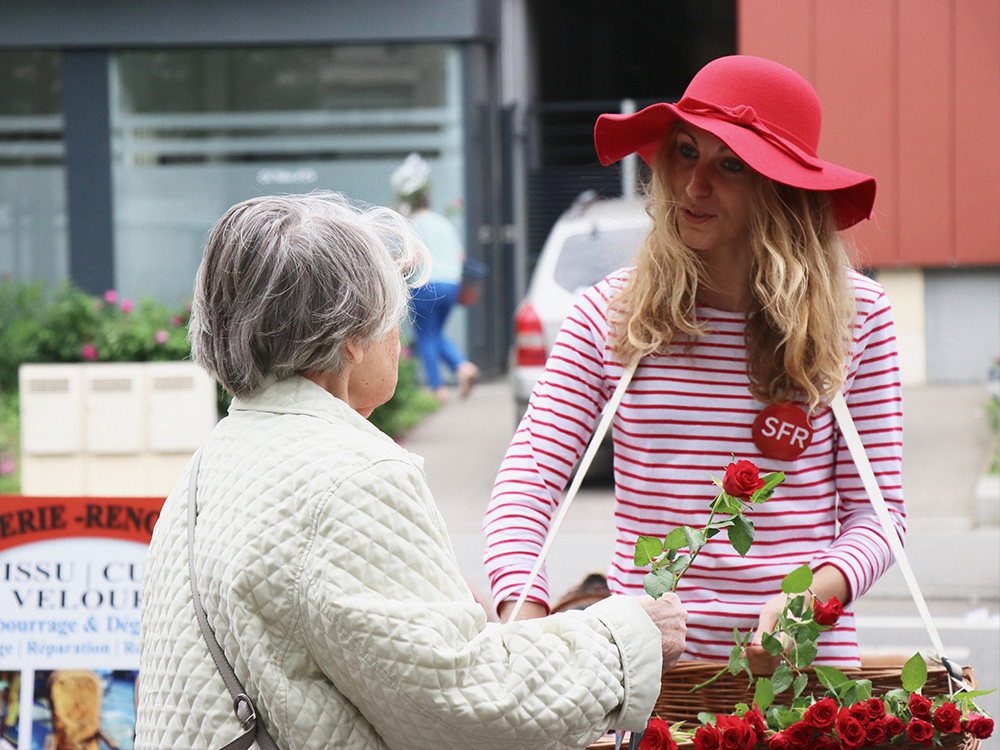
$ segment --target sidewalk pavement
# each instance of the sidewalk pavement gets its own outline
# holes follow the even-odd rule
[[[925,598],[997,603],[1000,598],[1000,526],[995,525],[996,507],[984,516],[994,523],[981,524],[983,502],[976,499],[977,485],[987,461],[991,438],[986,415],[987,388],[983,385],[904,387],[904,487],[909,523],[906,547],[912,568]],[[514,430],[516,415],[511,389],[505,379],[477,385],[468,399],[451,401],[400,441],[409,451],[424,457],[427,480],[448,526],[462,568],[473,587],[488,593],[488,584],[482,564],[484,545],[480,526],[496,472]],[[613,489],[610,482],[585,482],[552,548],[548,564],[550,589],[556,597],[576,586],[588,572],[605,569],[613,548]],[[866,600],[911,598],[896,565],[866,594]]]

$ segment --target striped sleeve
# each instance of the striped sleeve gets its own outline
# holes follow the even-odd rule
[[[496,604],[519,596],[540,552],[563,491],[592,434],[597,417],[618,381],[608,382],[605,368],[607,327],[605,313],[617,282],[608,280],[588,291],[570,313],[557,336],[543,373],[533,391],[526,411],[501,464],[484,521],[486,548],[484,560]],[[550,597],[543,567],[527,598],[548,607]]]
[[[903,427],[901,381],[898,366],[898,350],[891,308],[881,288],[872,281],[857,276],[855,283],[859,309],[855,327],[855,341],[847,378],[846,400],[899,538],[905,543],[906,518],[902,490],[902,445]],[[817,559],[817,565],[832,564],[844,574],[850,586],[852,600],[860,597],[887,571],[894,561],[888,542],[839,428],[835,440],[835,479],[838,496],[838,518],[840,532],[831,547]]]

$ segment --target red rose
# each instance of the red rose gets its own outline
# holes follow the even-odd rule
[[[843,747],[848,750],[852,750],[859,747],[865,742],[866,736],[866,732],[860,721],[851,716],[849,712],[842,710],[838,716],[836,723],[836,730]]]
[[[721,750],[722,734],[718,729],[711,724],[707,724],[697,729],[694,738],[694,742],[695,750]]]
[[[885,726],[883,722],[879,720],[875,720],[868,724],[865,730],[865,744],[870,747],[875,747],[885,741],[887,734]]]
[[[886,716],[885,705],[880,698],[871,698],[864,702],[868,716],[870,720],[876,720]]]
[[[800,721],[793,724],[784,730],[793,748],[800,748],[807,747],[812,739],[814,734],[814,727],[804,721]]]
[[[913,717],[929,722],[931,719],[931,701],[919,694],[915,693],[910,696],[908,703],[910,711]]]
[[[832,627],[836,625],[840,617],[843,613],[843,604],[835,597],[831,597],[825,604],[814,598],[813,607],[813,620],[819,625]]]
[[[730,463],[727,467],[722,486],[724,491],[731,496],[746,501],[758,489],[762,488],[767,483],[759,475],[759,469],[750,461],[741,460],[734,463]]]
[[[864,726],[867,724],[869,719],[867,707],[862,703],[855,703],[847,709],[849,716],[855,719]]]
[[[886,716],[882,721],[886,729],[887,736],[891,738],[905,733],[906,728],[902,721],[898,717],[892,716]]]
[[[717,729],[722,732],[722,750],[750,750],[757,741],[756,734],[753,730],[742,718],[735,716],[718,716],[716,724]]]
[[[813,740],[811,745],[809,746],[810,750],[842,750],[836,739],[830,735],[818,735]]]
[[[677,750],[677,745],[671,735],[668,723],[658,718],[652,718],[649,723],[639,746],[639,750]]]
[[[963,729],[971,734],[978,739],[985,739],[992,735],[994,727],[994,721],[990,717],[976,714],[970,714],[963,723]]]
[[[809,706],[804,714],[803,721],[808,724],[814,727],[821,732],[828,732],[832,727],[837,715],[837,704],[832,698],[824,698],[819,701]]]
[[[934,729],[932,725],[926,721],[918,718],[912,718],[906,729],[909,739],[913,742],[931,747],[934,733]]]
[[[755,736],[755,744],[764,740],[766,733],[767,727],[765,718],[758,708],[756,703],[753,708],[745,713],[744,719],[748,726],[753,732]]]
[[[961,731],[961,714],[953,702],[945,702],[933,713],[933,724],[936,729],[943,733],[957,733]]]
[[[769,736],[766,741],[767,750],[792,750],[793,747],[786,735],[782,732]]]

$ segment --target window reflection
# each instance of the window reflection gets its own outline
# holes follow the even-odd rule
[[[391,45],[349,45],[333,47],[138,51],[118,54],[111,74],[116,287],[137,298],[148,294],[169,304],[189,295],[208,229],[231,204],[259,194],[334,189],[366,202],[392,205],[388,176],[409,152],[418,151],[432,165],[435,204],[446,205],[463,199],[460,55],[456,46],[436,44],[399,44]]]
[[[33,50],[15,51],[0,51],[0,275],[9,276],[21,281],[44,281],[53,285],[67,275],[68,263],[67,249],[63,131],[61,96],[60,58],[58,52]]]

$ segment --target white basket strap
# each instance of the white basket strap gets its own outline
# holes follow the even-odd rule
[[[601,418],[576,471],[569,490],[558,508],[542,547],[526,582],[508,618],[508,622],[513,621],[520,610],[543,565],[564,518],[575,497],[585,475],[613,419],[615,413],[629,385],[638,363],[636,358],[625,370],[611,398],[604,407]]]
[[[950,676],[963,685],[961,668],[951,660],[947,659],[942,641],[932,619],[924,598],[920,590],[896,528],[892,522],[889,511],[869,461],[859,434],[842,393],[838,393],[830,403],[855,465],[858,471],[889,545],[906,583],[934,648]]]

